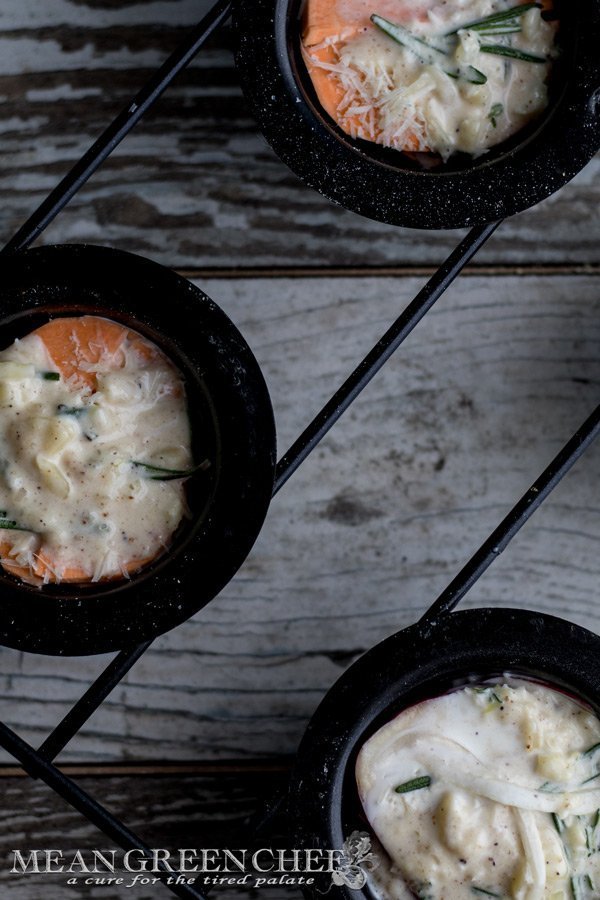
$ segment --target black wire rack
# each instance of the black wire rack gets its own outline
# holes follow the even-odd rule
[[[0,721],[0,743],[32,778],[39,778],[124,850],[134,850],[152,862],[152,850],[135,834],[52,762],[150,646],[150,642],[122,649],[36,750]],[[357,367],[305,429],[277,464],[273,494],[277,493],[460,273],[501,224],[497,221],[473,228],[457,246]],[[65,176],[0,252],[6,254],[28,248],[40,235],[162,94],[177,74],[190,63],[211,35],[229,16],[232,4],[227,0],[219,0],[131,101]],[[451,612],[597,437],[600,430],[600,404],[591,414],[426,612],[422,619],[432,622]],[[206,894],[189,884],[177,884],[172,871],[159,862],[155,873],[177,897],[205,900]],[[264,822],[276,808],[274,803],[262,817]]]

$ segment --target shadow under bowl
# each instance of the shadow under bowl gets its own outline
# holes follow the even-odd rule
[[[556,192],[587,164],[600,147],[600,0],[579,0],[575,3],[555,0],[560,26],[559,36],[561,55],[552,68],[549,106],[542,116],[515,136],[477,158],[459,153],[445,164],[426,170],[401,152],[349,137],[322,109],[301,56],[301,17],[303,0],[234,0],[236,62],[244,93],[265,136],[281,159],[307,184],[345,208],[383,223],[426,229],[458,228],[491,222],[525,210]]]
[[[5,348],[54,317],[100,315],[132,328],[158,346],[182,374],[186,389],[194,459],[210,459],[210,469],[186,481],[187,501],[192,515],[181,523],[166,551],[129,579],[34,587],[0,570],[0,643],[21,650],[56,655],[87,655],[132,647],[180,624],[208,603],[227,584],[247,556],[261,528],[272,495],[276,445],[272,407],[265,381],[250,348],[234,325],[207,295],[177,273],[139,256],[107,248],[85,245],[59,245],[30,250],[0,259],[0,348]]]
[[[291,782],[287,812],[296,830],[294,848],[339,851],[353,831],[371,831],[360,805],[354,772],[357,755],[367,738],[403,710],[424,699],[438,696],[458,686],[508,674],[535,679],[579,698],[600,715],[600,637],[583,628],[553,616],[515,609],[479,609],[450,613],[435,624],[416,624],[399,632],[371,649],[347,670],[327,694],[311,720],[301,744]],[[305,897],[315,900],[325,891],[334,900],[375,900],[368,884],[361,889],[332,885],[330,872],[315,876],[315,884],[304,889]]]

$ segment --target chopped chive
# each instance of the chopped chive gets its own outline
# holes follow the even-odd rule
[[[594,890],[594,884],[592,879],[590,875],[586,874],[584,877],[587,884],[590,890]]]
[[[582,752],[581,757],[585,757],[593,755],[596,751],[600,750],[600,742],[595,744],[586,750]]]
[[[190,469],[184,470],[173,469],[161,467],[133,459],[130,463],[136,467],[141,467],[151,474],[148,475],[149,480],[157,480],[164,481],[173,480],[190,477],[198,472],[207,470],[210,466],[209,460],[205,459],[202,463]]]
[[[564,832],[565,828],[564,822],[558,817],[556,813],[553,812],[551,815],[555,828],[558,834],[562,836],[563,832]]]
[[[49,371],[45,371],[40,373],[43,379],[49,381],[60,381],[60,373],[56,372]]]
[[[469,64],[465,71],[464,78],[470,83],[479,85],[487,83],[487,76],[482,72]],[[460,72],[459,74],[451,77],[460,77]]]
[[[473,885],[471,887],[471,892],[478,895],[483,895],[492,897],[497,898],[501,898],[502,895],[492,891]]]
[[[593,828],[588,826],[585,829],[585,834],[586,848],[588,852],[588,857],[593,853],[595,849],[593,846]]]
[[[548,62],[546,58],[527,53],[523,51],[510,47],[501,45],[494,44],[492,45],[480,45],[480,52],[504,57],[520,61],[539,64],[544,64]]]
[[[549,793],[556,793],[561,791],[560,787],[552,782],[546,781],[538,788],[539,791]]]
[[[60,415],[64,415],[76,417],[82,415],[88,411],[88,407],[70,407],[64,404],[59,404],[57,407],[57,413]]]
[[[583,896],[581,890],[580,882],[578,877],[574,876],[570,878],[570,886],[571,890],[572,900],[583,900]]]
[[[494,103],[491,108],[488,117],[490,121],[494,128],[498,127],[497,126],[497,118],[503,114],[504,108],[502,103]]]
[[[581,786],[582,786],[589,783],[590,782],[595,780],[600,777],[600,772],[598,772],[581,782]]]
[[[431,892],[431,882],[425,882],[415,887],[416,895],[420,900],[433,900],[433,896]]]
[[[431,783],[431,776],[420,776],[399,785],[394,789],[396,793],[402,794],[429,787]]]
[[[9,530],[28,531],[33,530],[20,525],[15,521],[2,518],[0,521],[0,529]]]

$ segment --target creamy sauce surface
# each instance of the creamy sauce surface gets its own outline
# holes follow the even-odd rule
[[[50,581],[98,581],[106,578],[125,577],[164,551],[186,512],[184,480],[154,480],[162,474],[140,463],[176,470],[189,470],[192,464],[190,429],[185,392],[180,374],[158,348],[134,332],[126,332],[116,351],[103,346],[103,318],[85,317],[90,326],[98,325],[99,360],[87,366],[95,376],[94,386],[75,373],[65,378],[40,337],[33,332],[0,353],[0,509],[3,520],[18,526],[0,530],[3,566],[25,580],[38,584]],[[77,355],[76,339],[73,335],[73,353]]]
[[[376,895],[387,900],[417,897],[423,900],[469,900],[492,897],[514,900],[589,900],[600,897],[600,720],[588,709],[562,693],[542,685],[513,679],[505,683],[468,687],[422,703],[403,712],[366,741],[357,759],[356,778],[363,809],[381,846],[380,864],[371,876]]]
[[[486,17],[516,8],[513,0],[415,0],[338,0],[330,5],[319,0],[308,0],[304,39],[306,62],[320,99],[328,113],[352,136],[370,140],[400,150],[437,153],[445,160],[458,151],[477,156],[510,137],[542,113],[548,104],[547,82],[554,57],[557,25],[544,19],[540,8],[532,8],[516,19],[517,32],[483,33],[465,27]],[[409,47],[401,45],[369,21],[374,13],[408,30],[414,37],[431,42],[447,54],[433,58],[418,42]],[[546,62],[528,62],[482,51],[488,45],[532,55]],[[475,69],[478,75],[484,83],[476,83],[471,79]]]

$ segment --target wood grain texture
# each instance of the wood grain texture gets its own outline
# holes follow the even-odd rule
[[[282,779],[264,775],[239,774],[214,778],[79,778],[78,782],[85,791],[94,795],[152,848],[164,848],[176,853],[179,848],[200,848],[257,849],[261,847],[290,847],[291,843],[286,831],[289,823],[281,818],[259,835],[246,827],[247,818],[259,815],[263,805],[285,788]],[[18,900],[63,900],[67,897],[77,900],[124,900],[166,900],[174,895],[162,885],[127,887],[132,878],[123,872],[124,885],[86,885],[84,875],[76,886],[68,886],[66,874],[12,874],[13,850],[20,850],[26,859],[30,849],[58,849],[69,859],[78,848],[88,860],[90,851],[119,849],[42,784],[16,778],[3,781],[3,801],[0,807],[0,896]],[[256,890],[217,888],[212,895],[221,900],[233,900],[242,896],[257,900],[260,895]],[[300,889],[271,888],[267,894],[269,900],[300,900]]]
[[[426,233],[376,224],[339,208],[300,183],[276,157],[260,135],[242,97],[231,55],[231,34],[224,30],[201,54],[43,237],[48,242],[89,241],[141,252],[170,265],[251,268],[263,266],[389,266],[438,263],[458,239],[459,233]],[[0,11],[0,155],[0,236],[6,241],[184,35],[186,27],[200,19],[208,0],[141,0],[122,4],[105,0],[11,0]],[[599,164],[597,158],[561,193],[503,226],[478,261],[526,265],[543,262],[598,263],[597,233],[600,216]]]
[[[221,596],[191,621],[157,641],[68,748],[64,760],[190,760],[257,757],[294,752],[308,720],[325,691],[360,652],[418,617],[596,405],[600,378],[599,338],[600,282],[596,277],[486,278],[463,278],[438,304],[324,442],[274,500],[265,527],[247,563]],[[275,407],[281,453],[418,289],[420,280],[399,278],[314,279],[217,279],[203,285],[245,333],[266,374]],[[597,583],[600,572],[600,509],[597,488],[600,447],[587,455],[472,592],[468,603],[531,607],[562,615],[598,631]],[[1,717],[36,745],[104,664],[107,658],[61,660],[20,654],[3,648],[0,652]]]

